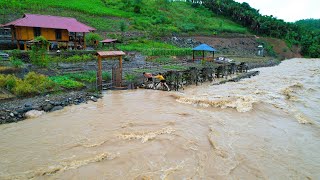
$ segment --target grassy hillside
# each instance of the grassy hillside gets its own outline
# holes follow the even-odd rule
[[[24,13],[32,13],[54,15],[74,17],[83,22],[98,29],[98,31],[120,31],[120,24],[124,24],[127,31],[140,31],[149,32],[151,35],[158,36],[168,35],[172,33],[204,34],[209,35],[217,34],[221,32],[243,33],[247,33],[247,29],[223,17],[214,16],[212,12],[202,7],[192,7],[191,3],[179,2],[168,2],[164,0],[114,0],[110,1],[104,0],[17,0],[0,0],[0,15],[4,18],[0,18],[0,23],[5,23],[19,17]],[[140,9],[137,13],[137,7]]]

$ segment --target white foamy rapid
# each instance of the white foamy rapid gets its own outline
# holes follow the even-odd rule
[[[283,110],[294,116],[301,123],[320,123],[320,111],[317,107],[320,103],[319,99],[320,83],[320,63],[319,59],[293,59],[282,62],[279,66],[255,69],[260,71],[260,75],[248,79],[244,79],[239,82],[232,82],[218,86],[214,85],[198,86],[188,90],[178,96],[177,101],[182,103],[191,104],[203,107],[233,108],[240,112],[246,112],[252,110],[255,104],[262,103],[266,103]]]
[[[217,86],[207,85],[191,87],[181,93],[147,90],[125,91],[109,91],[97,102],[74,106],[16,123],[0,125],[0,179],[320,179],[320,155],[319,100],[320,94],[319,79],[320,59],[293,59],[282,62],[279,66],[259,69],[260,75],[252,78]]]

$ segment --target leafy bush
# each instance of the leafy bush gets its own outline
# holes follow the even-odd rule
[[[106,72],[102,72],[102,79],[107,81],[110,80],[111,80],[111,76],[110,72],[104,71]]]
[[[184,32],[192,32],[196,30],[196,28],[195,24],[191,23],[184,23],[180,25],[179,28]]]
[[[0,75],[0,87],[5,88],[13,93],[18,96],[25,96],[34,95],[54,90],[57,86],[57,85],[46,76],[41,74],[38,74],[34,72],[31,72],[27,74],[23,80],[13,75],[9,75],[5,76],[6,75]]]
[[[66,60],[66,62],[73,62],[71,63],[80,62],[82,60],[81,56],[77,55],[73,55],[75,56],[68,57]]]
[[[126,31],[128,27],[126,23],[126,21],[122,21],[124,20],[120,21],[119,27],[120,25],[120,30],[121,32],[125,32]]]
[[[6,76],[2,74],[0,74],[0,88],[1,88],[5,87],[6,83]]]
[[[11,90],[16,86],[17,82],[19,79],[17,78],[13,75],[4,75],[0,74],[0,86],[1,88],[5,88],[10,91]]]
[[[32,63],[41,67],[46,67],[49,65],[49,61],[47,53],[47,49],[46,49],[49,42],[42,36],[39,36],[35,38],[34,41],[39,43],[32,45],[30,53],[30,58]]]
[[[136,82],[137,76],[134,74],[132,74],[126,73],[124,78],[125,78],[126,81],[133,83],[135,80]]]
[[[17,85],[17,83],[20,79],[13,75],[7,75],[5,83],[5,88],[10,91]]]
[[[11,57],[10,60],[11,65],[16,68],[20,68],[24,66],[24,63],[19,59],[18,59]]]
[[[21,80],[20,79],[14,88],[13,88],[12,92],[16,95],[20,97],[34,95],[38,94],[38,90],[32,85],[27,82]]]
[[[56,86],[56,83],[55,83],[46,76],[41,74],[38,74],[34,72],[29,72],[24,78],[24,82],[29,84],[36,88],[37,90],[37,92],[41,93],[53,90]]]
[[[23,62],[20,58],[21,54],[21,51],[16,49],[14,50],[12,50],[11,53],[11,57],[9,58],[10,62],[11,65],[16,68],[20,68],[23,67],[24,63]]]
[[[102,38],[99,34],[95,33],[89,33],[85,36],[86,42],[89,44],[87,45],[95,46],[99,43],[97,42],[103,39]]]
[[[14,59],[19,58],[19,56],[21,52],[21,50],[17,49],[15,49],[11,51],[11,57],[16,58]]]

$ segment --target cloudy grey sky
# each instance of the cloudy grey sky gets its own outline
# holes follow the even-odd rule
[[[309,18],[320,19],[320,0],[236,0],[234,1],[241,2],[246,2],[252,7],[256,9],[259,9],[260,14],[265,15],[273,15],[273,16],[288,22],[294,22],[301,19],[307,19]]]

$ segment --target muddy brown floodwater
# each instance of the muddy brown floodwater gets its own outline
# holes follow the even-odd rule
[[[282,62],[279,66],[259,69],[261,75],[235,83],[229,83],[217,86],[207,84],[188,88],[182,92],[167,92],[148,90],[122,91],[108,91],[98,102],[68,107],[60,111],[49,113],[37,118],[0,126],[0,179],[320,179],[320,109],[320,59],[292,59]]]

